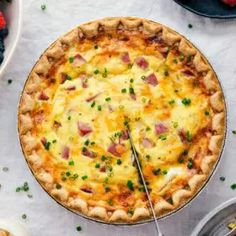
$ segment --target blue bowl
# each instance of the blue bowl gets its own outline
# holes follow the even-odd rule
[[[212,18],[224,19],[231,18],[236,18],[236,7],[231,7],[221,2],[221,0],[174,0],[175,2],[183,7],[188,10],[199,15]]]

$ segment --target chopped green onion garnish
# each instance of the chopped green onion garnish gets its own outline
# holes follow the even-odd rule
[[[235,190],[236,188],[236,183],[234,183],[231,185],[231,189]]]
[[[95,166],[95,168],[100,168],[100,164],[98,163],[96,163]]]
[[[74,57],[69,57],[68,61],[69,59],[69,63],[73,63],[74,61]]]
[[[46,4],[42,4],[41,6],[41,10],[44,11],[46,10]]]
[[[94,72],[94,74],[99,74],[99,70],[97,68]]]
[[[84,143],[84,145],[88,146],[90,142],[88,138]]]
[[[108,101],[107,102],[112,100],[110,99],[112,98],[108,97],[104,99],[106,100],[104,101]]]
[[[81,231],[82,229],[82,227],[81,226],[77,226],[76,229],[77,231]]]
[[[47,151],[48,149],[49,151],[51,143],[49,142],[45,142],[44,147]]]
[[[191,104],[191,100],[187,98],[185,98],[182,100],[182,104],[186,106],[190,105]]]
[[[164,176],[165,175],[168,173],[168,172],[169,171],[165,170],[162,172]]]
[[[102,75],[105,79],[108,75],[108,72],[106,68],[105,67],[103,74]]]
[[[110,206],[114,205],[113,204],[113,203],[112,199],[110,199],[107,201]]]
[[[130,95],[131,94],[135,94],[133,87],[130,87],[129,90]]]
[[[225,177],[221,176],[219,179],[221,180],[219,181],[223,181],[221,182],[225,181]]]
[[[99,110],[97,111],[101,111],[102,110],[102,106],[100,105],[98,105],[97,109]]]
[[[119,158],[117,161],[117,165],[121,165],[122,163],[122,162]]]
[[[186,138],[188,142],[191,142],[192,140],[192,136],[188,130],[186,133]]]
[[[182,61],[186,58],[185,57],[184,54],[181,54],[179,58],[181,62]]]
[[[110,187],[105,186],[107,187],[105,187],[105,192],[110,192]]]
[[[159,140],[160,139],[163,141],[167,139],[167,135],[163,134],[159,136]]]
[[[187,167],[189,168],[187,169],[192,169],[193,167],[193,160],[190,158],[188,161]]]
[[[56,189],[61,189],[62,186],[61,185],[57,183],[56,185]]]
[[[127,186],[131,191],[135,191],[134,190],[133,182],[130,180],[128,180],[127,182]]]
[[[88,178],[88,177],[89,176],[85,175],[81,177],[83,181],[84,180]]]
[[[169,74],[168,70],[165,70],[164,73],[165,76],[169,76]]]
[[[193,25],[192,24],[188,24],[188,28],[193,28]]]
[[[173,99],[168,102],[170,105],[171,105],[175,103],[175,100]]]
[[[94,100],[91,105],[91,107],[94,107],[96,103]]]
[[[161,169],[159,168],[157,169],[155,169],[152,171],[154,175],[159,175],[161,173]]]
[[[74,161],[72,160],[67,163],[71,166],[74,166]]]
[[[173,63],[177,64],[178,62],[178,61],[175,57],[173,60]]]

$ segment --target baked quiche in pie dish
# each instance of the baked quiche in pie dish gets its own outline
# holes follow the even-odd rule
[[[81,25],[60,38],[45,51],[32,70],[27,80],[20,100],[18,122],[19,134],[23,151],[29,166],[37,180],[50,195],[65,207],[84,216],[106,222],[136,223],[151,217],[146,195],[133,160],[129,137],[127,130],[128,123],[135,147],[138,153],[144,175],[157,216],[162,217],[180,208],[196,195],[209,178],[217,163],[222,150],[225,133],[225,103],[220,85],[215,73],[203,55],[184,37],[165,26],[149,20],[130,17],[122,18],[106,18]]]

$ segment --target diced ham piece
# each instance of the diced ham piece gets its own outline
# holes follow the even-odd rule
[[[143,138],[142,143],[143,147],[148,148],[152,148],[154,145],[152,141],[151,140],[147,138]]]
[[[54,121],[53,126],[56,130],[57,129],[62,126],[60,122],[56,121]]]
[[[81,187],[80,190],[86,193],[93,193],[93,190],[91,188],[87,187]]]
[[[167,58],[169,48],[164,46],[163,48],[162,44],[159,48],[158,46],[158,51],[161,53],[164,58]]]
[[[88,88],[88,84],[84,81],[86,81],[86,76],[85,75],[81,75],[80,77],[81,81],[81,84],[83,88]]]
[[[81,136],[86,136],[84,135],[88,134],[92,132],[92,129],[89,125],[89,124],[81,122],[78,122],[77,125],[79,132]]]
[[[193,76],[194,76],[194,73],[190,70],[187,69],[181,72],[186,76],[190,76],[188,77]]]
[[[129,135],[127,130],[123,131],[122,130],[121,136],[119,138],[119,142],[121,142],[125,140],[129,139]]]
[[[76,89],[76,87],[74,86],[70,86],[65,89],[68,91],[72,91]]]
[[[101,93],[101,92],[98,93],[86,99],[86,102],[90,102],[96,99]]]
[[[164,124],[160,123],[156,124],[155,125],[155,131],[157,135],[159,135],[167,132],[168,130],[168,129]]]
[[[44,136],[41,140],[41,142],[44,146],[47,142],[47,140]]]
[[[156,86],[158,83],[158,81],[154,73],[151,74],[145,78],[145,82],[153,86]]]
[[[113,142],[108,148],[107,151],[115,156],[119,157],[124,153],[125,149],[124,145],[118,144],[117,144]]]
[[[130,63],[130,59],[129,54],[130,53],[126,52],[121,56],[121,59],[124,63],[129,64]]]
[[[187,169],[187,174],[189,177],[194,175],[197,174],[197,170],[195,169]]]
[[[144,57],[139,57],[137,58],[136,58],[135,62],[140,68],[145,69],[147,68],[149,64],[148,63]]]
[[[117,152],[116,147],[117,144],[115,143],[111,143],[111,145],[109,146],[107,151],[115,156],[120,157],[121,156],[120,153]]]
[[[40,100],[44,100],[45,101],[49,99],[49,97],[43,92],[45,91],[42,91],[39,96],[38,99]]]
[[[132,93],[130,93],[130,95],[131,99],[136,100],[136,94]]]
[[[78,67],[84,64],[85,62],[86,64],[86,60],[79,54],[78,54],[74,56],[73,66]]]
[[[91,151],[86,148],[85,147],[82,151],[82,154],[85,156],[92,158],[96,157],[95,156],[94,152]]]
[[[62,72],[61,75],[61,82],[59,83],[63,84],[67,79],[67,74]]]
[[[106,172],[106,166],[102,166],[100,169],[100,172]]]
[[[178,133],[179,136],[182,142],[185,143],[187,142],[187,138],[186,133],[183,129],[180,129]]]
[[[70,152],[69,147],[65,146],[64,147],[62,153],[62,158],[66,160],[68,160]]]
[[[114,111],[111,105],[108,105],[109,112],[112,113]]]

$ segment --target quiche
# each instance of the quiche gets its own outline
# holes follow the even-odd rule
[[[135,223],[152,217],[150,211],[146,195],[133,160],[127,125],[129,126],[133,141],[139,157],[143,172],[157,216],[162,217],[179,209],[196,195],[209,178],[216,165],[222,150],[225,133],[225,102],[219,82],[214,71],[204,56],[184,37],[163,25],[149,20],[131,17],[99,19],[79,26],[57,40],[42,55],[30,73],[23,90],[19,106],[18,123],[20,140],[24,155],[33,174],[45,190],[63,206],[86,217],[97,219],[104,222],[124,223]]]

